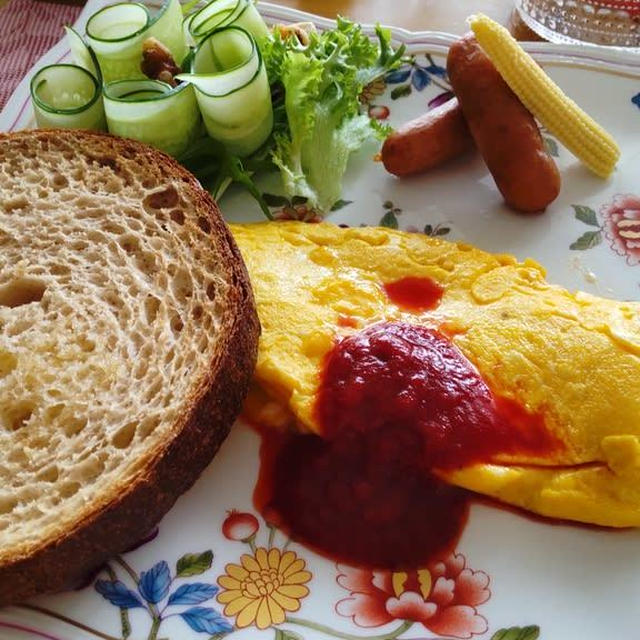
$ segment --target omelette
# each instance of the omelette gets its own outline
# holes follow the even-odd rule
[[[322,434],[316,404],[326,359],[336,343],[384,323],[416,325],[445,336],[475,369],[490,390],[531,416],[540,416],[546,436],[559,446],[498,451],[489,459],[447,465],[436,473],[450,483],[546,516],[616,527],[640,526],[640,303],[605,300],[581,292],[573,293],[546,282],[543,268],[531,259],[520,262],[510,255],[494,255],[465,244],[382,228],[342,228],[326,223],[279,222],[231,226],[250,274],[262,328],[255,380],[261,389],[248,399],[248,412],[277,427],[292,420],[299,431]],[[409,278],[435,283],[442,295],[433,307],[399,303],[386,286]]]

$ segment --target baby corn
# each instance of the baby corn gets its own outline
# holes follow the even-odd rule
[[[478,42],[508,85],[531,113],[579,159],[592,171],[604,179],[611,174],[620,156],[620,150],[613,137],[570,99],[561,90],[510,34],[506,29],[486,16],[481,14],[469,17],[469,23]]]

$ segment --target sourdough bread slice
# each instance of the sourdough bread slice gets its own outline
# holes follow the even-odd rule
[[[190,487],[215,454],[240,409],[255,363],[259,326],[247,274],[239,252],[213,201],[189,173],[169,157],[137,142],[87,132],[42,130],[0,135],[0,605],[68,587],[115,553],[126,549],[151,530],[180,494]]]

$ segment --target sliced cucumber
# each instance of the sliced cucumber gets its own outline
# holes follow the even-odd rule
[[[193,87],[186,83],[174,88],[163,82],[146,79],[115,81],[104,86],[104,104],[109,132],[115,135],[137,139],[175,156],[182,154],[189,146],[201,130],[201,119]]]
[[[195,16],[197,12],[187,15],[183,20],[182,27],[183,32],[183,36],[188,47],[193,47],[197,44],[191,34],[191,22]]]
[[[273,112],[269,84],[260,52],[253,37],[241,27],[232,26],[218,29],[208,34],[199,44],[191,61],[190,72],[176,76],[179,80],[193,84],[196,88],[196,95],[205,126],[210,136],[224,144],[229,152],[242,157],[250,154],[262,145],[270,134],[273,126]]]
[[[188,0],[188,1],[181,5],[183,16],[186,16],[190,14],[200,2],[202,0]]]
[[[242,5],[242,9],[236,15],[232,21],[227,24],[243,28],[247,31],[255,38],[257,43],[260,44],[261,40],[269,35],[269,29],[252,0],[239,0],[239,4]]]
[[[57,64],[44,67],[33,76],[30,85],[30,91],[37,124],[41,127],[106,130],[106,124],[100,82],[90,71],[80,66],[68,64]]]
[[[251,0],[211,0],[208,4],[188,16],[185,20],[185,31],[189,34],[191,42],[198,43],[209,33],[213,30],[225,26],[238,26],[249,32],[258,42],[269,33],[267,26]]]
[[[150,19],[148,11],[144,5],[137,3],[118,3],[104,8],[92,15],[87,24],[86,30],[87,38],[97,57],[103,76],[104,81],[108,82],[119,79],[144,77],[140,69],[143,35],[147,29]]]
[[[105,83],[118,80],[144,78],[140,66],[142,59],[142,42],[151,36],[157,39],[170,49],[175,61],[179,63],[186,54],[187,50],[182,29],[182,12],[179,0],[166,0],[155,17],[151,17],[146,7],[140,3],[130,2],[123,2],[105,7],[91,16],[87,24],[87,38],[97,57]]]
[[[78,32],[70,26],[66,25],[64,27],[68,44],[70,48],[73,63],[87,70],[100,82],[102,77],[98,61],[94,52],[84,41]]]
[[[168,0],[163,6],[159,13],[153,19],[149,25],[148,32],[144,34],[144,38],[153,37],[163,43],[171,52],[175,62],[179,65],[187,53],[188,48],[182,30],[182,22],[183,18],[180,0]]]

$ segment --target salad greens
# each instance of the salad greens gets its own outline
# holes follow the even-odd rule
[[[212,139],[222,142],[230,152],[241,157],[251,154],[264,143],[271,133],[273,125],[273,113],[268,78],[256,40],[248,32],[234,24],[214,29],[199,42],[189,63],[189,73],[178,74],[174,79],[193,84],[196,90],[196,96],[206,129]]]
[[[288,199],[303,199],[318,213],[329,211],[338,200],[349,156],[369,138],[386,136],[389,129],[362,112],[361,95],[366,86],[400,65],[405,47],[392,48],[389,31],[376,26],[374,38],[364,32],[360,25],[339,17],[335,27],[318,33],[310,22],[269,29],[251,0],[189,0],[182,6],[179,0],[166,0],[153,16],[143,3],[119,2],[99,10],[89,18],[85,37],[70,29],[66,30],[74,64],[57,64],[41,69],[30,86],[37,123],[72,128],[108,129],[112,133],[138,139],[176,156],[218,198],[232,182],[251,192],[268,218],[272,216],[254,179],[264,172],[279,172]]]
[[[372,136],[383,137],[388,131],[376,121],[361,113],[360,94],[365,86],[400,64],[404,48],[392,49],[389,31],[376,26],[376,40],[371,40],[363,31],[361,25],[339,17],[336,28],[320,33],[310,32],[308,43],[303,44],[295,34],[284,35],[276,29],[272,37],[262,42],[262,53],[271,87],[274,115],[274,127],[270,138],[255,153],[241,161],[237,158],[221,157],[219,151],[206,146],[191,151],[180,159],[217,195],[219,187],[232,181],[242,183],[256,197],[265,215],[269,211],[253,182],[253,174],[276,167],[280,172],[287,197],[297,196],[306,198],[310,206],[320,211],[328,211],[340,197],[342,180],[350,154]]]
[[[308,46],[300,48],[293,38],[282,39],[277,32],[264,48],[269,76],[283,85],[285,109],[288,127],[283,131],[274,133],[273,161],[280,170],[287,195],[306,197],[311,207],[326,211],[339,199],[342,180],[350,153],[356,150],[373,134],[380,133],[368,116],[360,114],[359,96],[366,85],[396,65],[404,51],[391,50],[389,33],[378,27],[376,31],[377,43],[370,40],[359,25],[339,17],[336,29],[319,34],[312,32]]]

